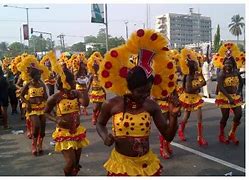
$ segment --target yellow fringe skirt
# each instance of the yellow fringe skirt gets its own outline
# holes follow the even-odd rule
[[[60,152],[64,150],[67,150],[71,148],[76,150],[80,148],[82,148],[88,145],[89,145],[89,141],[86,137],[86,129],[81,125],[79,125],[76,130],[76,133],[72,134],[70,133],[68,129],[57,127],[55,131],[53,132],[52,137],[56,143],[55,146],[55,151]]]
[[[111,153],[111,155],[108,161],[104,164],[104,168],[108,171],[108,175],[117,174],[115,175],[142,176],[150,176],[154,175],[158,172],[161,171],[162,167],[158,158],[151,150],[146,154],[140,157],[131,157],[123,155],[117,152],[114,147]]]
[[[90,94],[89,93],[90,102],[93,103],[104,102],[105,100],[106,95],[104,91],[102,90],[92,90]]]
[[[31,104],[31,112],[27,112],[26,115],[28,116],[35,115],[40,116],[38,115],[43,115],[45,110],[46,103],[44,102],[40,103],[42,104]]]
[[[236,94],[229,94],[232,98],[234,101],[235,105],[229,104],[229,101],[227,97],[221,92],[220,91],[216,97],[216,100],[215,101],[216,105],[220,108],[234,108],[242,105],[242,103],[241,96]]]
[[[201,96],[198,94],[191,94],[184,92],[179,96],[179,101],[180,101],[183,108],[188,111],[195,111],[199,108],[203,106],[204,101],[203,101]]]

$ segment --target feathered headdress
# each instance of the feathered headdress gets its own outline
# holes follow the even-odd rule
[[[194,51],[190,49],[185,48],[181,50],[181,54],[180,63],[179,63],[181,68],[181,72],[185,75],[188,75],[189,73],[189,71],[188,60],[192,60],[198,63],[197,56],[197,55]]]
[[[225,57],[228,56],[232,56],[235,60],[238,68],[240,68],[244,66],[245,64],[245,54],[239,50],[238,46],[234,43],[230,42],[229,42],[222,44],[222,45],[219,49],[218,53],[215,54],[212,59],[213,61],[214,66],[218,68],[223,68],[223,62]]]
[[[57,62],[55,54],[51,51],[46,55],[49,57],[51,63],[52,71],[53,71],[58,74],[61,78],[61,81],[63,85],[63,88],[69,90],[71,89],[71,86],[67,83],[66,78],[66,76],[62,68],[62,67],[59,62]]]
[[[95,72],[93,68],[94,63],[98,64],[99,65],[101,61],[102,63],[103,59],[102,55],[98,52],[94,52],[89,58],[87,62],[87,67],[89,72],[94,74]]]
[[[170,58],[170,53],[167,47],[168,41],[163,35],[153,30],[146,30],[140,29],[132,34],[127,43],[116,48],[114,48],[107,52],[105,55],[104,61],[100,62],[99,77],[100,81],[103,87],[113,92],[118,95],[123,95],[129,93],[126,78],[128,73],[130,69],[137,65],[143,68],[145,72],[148,78],[153,72],[155,76],[155,80],[151,91],[153,96],[158,98],[166,96],[174,90],[176,84],[175,81],[176,80],[174,75],[175,67],[173,63]],[[130,59],[134,56],[138,56],[138,63],[131,63]]]
[[[28,56],[23,56],[22,60],[17,66],[17,70],[21,72],[21,76],[24,81],[30,81],[31,79],[30,75],[29,77],[29,72],[28,72],[30,68],[34,68],[40,70],[41,72],[41,78],[44,80],[48,79],[49,75],[49,70],[43,65],[39,63],[35,56],[31,55],[26,55]]]

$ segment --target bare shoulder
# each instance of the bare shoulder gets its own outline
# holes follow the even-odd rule
[[[153,100],[148,98],[147,100],[146,98],[145,104],[144,102],[145,107],[148,112],[153,113],[158,110],[160,110],[160,106],[157,104],[158,103]]]
[[[113,105],[117,104],[116,105],[122,102],[123,102],[123,97],[121,96],[116,96],[106,101],[107,104],[115,104]]]

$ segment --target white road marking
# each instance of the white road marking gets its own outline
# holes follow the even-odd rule
[[[213,161],[214,161],[221,164],[231,168],[234,169],[235,169],[244,173],[245,173],[245,168],[239,166],[228,162],[217,158],[201,152],[185,146],[174,142],[171,142],[171,146],[172,145],[179,148],[187,151],[200,156],[210,160]]]

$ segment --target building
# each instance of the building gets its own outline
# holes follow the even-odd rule
[[[170,40],[170,44],[172,48],[183,48],[185,45],[190,44],[194,44],[198,47],[200,43],[211,43],[212,41],[211,30],[211,19],[210,17],[202,16],[201,14],[193,12],[193,8],[190,8],[190,10],[189,14],[182,14],[170,13],[156,17],[156,25],[155,29],[159,32],[163,33]]]

